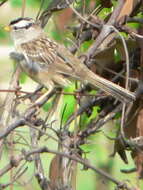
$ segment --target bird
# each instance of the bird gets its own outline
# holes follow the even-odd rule
[[[102,77],[97,74],[92,72],[79,58],[71,53],[67,48],[51,39],[48,36],[41,27],[39,21],[33,19],[28,17],[20,17],[11,21],[5,28],[5,30],[10,32],[10,36],[13,41],[16,52],[24,56],[24,60],[19,63],[21,67],[27,74],[30,77],[35,81],[42,85],[48,89],[48,93],[56,87],[64,88],[70,85],[74,81],[78,80],[84,83],[88,83],[96,89],[100,89],[107,94],[112,96],[122,102],[126,102],[126,103],[134,101],[136,98],[135,93],[132,92]]]

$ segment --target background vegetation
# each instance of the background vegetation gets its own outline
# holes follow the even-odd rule
[[[129,151],[127,152],[128,164],[125,164],[121,159],[118,154],[111,156],[114,150],[114,144],[120,124],[121,115],[121,111],[116,113],[114,118],[106,123],[100,130],[87,137],[84,144],[78,147],[82,153],[82,157],[90,161],[95,166],[106,172],[120,181],[127,182],[131,188],[133,185],[135,189],[143,189],[143,185],[142,181],[138,179],[138,175],[136,172],[132,173],[121,172],[121,168],[127,171],[136,167],[134,161],[131,156]],[[0,94],[1,106],[1,112],[2,114],[4,109],[3,105],[7,92],[3,91],[9,88],[10,81],[16,66],[16,62],[10,59],[9,54],[13,49],[13,44],[8,34],[3,30],[3,26],[8,24],[13,19],[21,16],[21,13],[24,1],[20,0],[9,0],[0,7],[0,15],[1,19],[0,24],[1,27],[0,32],[0,53],[1,51],[0,63],[1,67],[0,72],[0,89],[2,90]],[[75,82],[68,88],[64,89],[64,93],[57,106],[59,108],[52,115],[50,119],[46,123],[49,128],[52,124],[53,130],[47,129],[46,133],[50,136],[42,136],[38,143],[37,148],[45,145],[51,149],[56,150],[58,145],[56,141],[51,138],[57,138],[54,130],[59,131],[61,123],[63,126],[72,114],[76,113],[79,108],[79,101],[86,101],[86,96],[78,98],[75,92],[80,86],[80,82]],[[54,11],[45,28],[47,35],[59,43],[63,44],[71,50],[78,40],[76,28],[82,23],[79,17],[69,8],[58,11]],[[16,190],[31,189],[38,190],[42,189],[34,176],[36,170],[34,162],[29,162],[25,160],[19,166],[5,173],[0,179],[0,184],[6,184],[10,183],[7,188]],[[31,146],[31,138],[28,127],[20,127],[15,129],[15,131],[4,140],[3,152],[0,163],[0,169],[2,170],[9,162],[13,156],[19,155],[22,149],[30,150]],[[76,170],[76,188],[79,190],[90,190],[107,189],[111,190],[117,188],[116,184],[113,183],[103,176],[87,168],[80,164],[79,163]],[[79,0],[74,3],[74,7],[83,17],[87,19],[91,12],[99,9],[97,23],[102,21],[106,22],[113,10],[118,5],[118,1],[108,1],[106,6],[106,1],[98,0]],[[82,132],[93,121],[99,119],[99,115],[104,109],[103,103],[90,108],[71,123],[69,131],[72,133],[76,133],[75,125]],[[35,18],[40,8],[41,2],[40,0],[27,0],[24,15],[26,16]],[[38,85],[25,74],[21,72],[20,79],[20,85],[23,91],[29,92],[33,92]],[[49,169],[51,167],[51,161],[54,157],[54,154],[41,154],[42,163],[45,171],[45,175],[49,180]],[[44,104],[40,110],[39,118],[45,121],[54,100],[54,95],[48,102]],[[80,55],[86,52],[96,38],[92,37],[92,39],[85,41],[79,45],[77,55]],[[29,104],[29,100],[24,101],[19,99],[20,103],[18,108],[20,114],[24,112]],[[122,57],[115,47],[113,57],[115,65],[122,61]],[[138,30],[143,27],[141,23],[131,23],[127,26]],[[45,0],[42,7],[42,11],[51,4],[52,0]],[[91,97],[97,93],[95,89],[86,92]],[[142,12],[140,11],[135,15],[142,20],[143,17]],[[127,41],[128,35],[125,31],[121,33]],[[23,172],[19,177],[13,180],[13,177],[20,174],[19,170]],[[94,23],[97,17],[96,16],[89,21]],[[13,118],[8,123],[9,126],[13,121]],[[104,54],[100,55],[108,59]],[[93,33],[95,32],[95,37],[97,31],[93,30]],[[115,102],[113,98],[111,103]],[[71,93],[71,95],[67,95],[67,93]],[[21,93],[20,96],[24,96]],[[39,127],[38,130],[42,128]]]

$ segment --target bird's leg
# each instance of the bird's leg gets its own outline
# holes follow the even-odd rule
[[[33,105],[35,106],[39,106],[44,104],[46,100],[47,101],[55,92],[55,89],[51,88],[50,88],[47,92],[37,99]]]
[[[33,103],[32,104],[30,107],[30,108],[34,108],[35,106],[36,109],[35,116],[39,114],[39,108],[52,96],[55,92],[55,88],[54,90],[53,88],[49,90],[44,94],[40,97]]]

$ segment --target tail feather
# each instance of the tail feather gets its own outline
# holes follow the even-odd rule
[[[93,85],[95,87],[97,87],[104,91],[104,92],[108,93],[122,102],[130,102],[135,100],[136,98],[135,94],[124,88],[108,80],[103,78],[98,75],[95,74],[89,70],[88,71],[90,72],[86,72],[87,76],[86,74],[87,81]]]
[[[57,51],[60,56],[61,59],[64,60],[64,65],[66,62],[66,66],[73,70],[70,72],[68,72],[68,75],[72,77],[73,78],[83,81],[85,80],[92,84],[93,86],[102,90],[107,93],[108,93],[118,99],[122,102],[130,102],[135,100],[136,98],[135,94],[124,88],[106,79],[105,79],[94,73],[85,66],[78,58],[74,56],[62,46],[60,46],[60,51]],[[67,74],[67,72],[65,73]]]

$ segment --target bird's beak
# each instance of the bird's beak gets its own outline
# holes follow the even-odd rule
[[[4,29],[5,31],[10,32],[11,31],[11,27],[9,26],[5,26]]]

